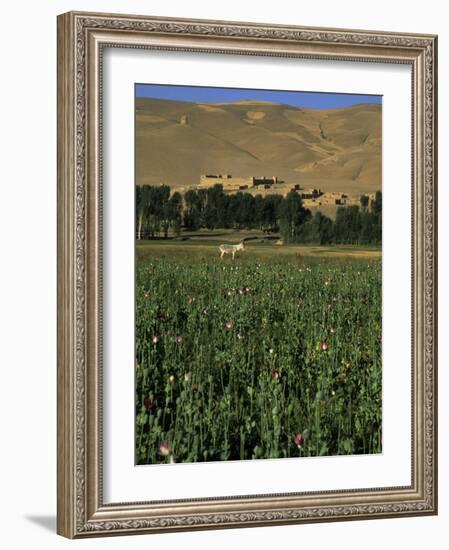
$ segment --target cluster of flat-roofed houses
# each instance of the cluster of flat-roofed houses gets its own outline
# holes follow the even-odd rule
[[[282,187],[282,192],[286,193],[291,190],[295,190],[304,202],[304,206],[321,205],[360,205],[360,196],[354,197],[342,192],[325,192],[319,188],[315,188],[303,189],[300,184],[289,184],[276,176],[264,176],[236,177],[229,174],[204,174],[200,176],[200,187],[210,187],[217,184],[222,184],[224,192],[255,191],[264,193],[276,191],[280,192]],[[374,198],[374,194],[367,194],[370,200]]]

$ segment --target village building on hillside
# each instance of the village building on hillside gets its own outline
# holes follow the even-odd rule
[[[252,176],[247,178],[235,177],[230,174],[205,174],[200,176],[200,185],[209,187],[216,184],[222,184],[225,191],[233,191],[244,190],[256,187],[261,187],[265,189],[268,189],[281,182],[276,176],[271,177],[263,176]]]
[[[200,187],[211,187],[217,184],[222,185],[225,193],[232,193],[242,191],[260,194],[275,193],[286,195],[290,191],[295,191],[301,197],[303,204],[306,208],[321,206],[340,206],[361,205],[361,200],[360,196],[351,196],[342,192],[325,192],[319,188],[314,188],[304,189],[299,183],[288,183],[275,176],[264,176],[236,177],[230,174],[204,174],[200,176]],[[370,201],[374,200],[374,194],[367,194]]]
[[[361,200],[360,196],[351,196],[345,193],[339,192],[322,192],[317,196],[313,197],[302,195],[304,207],[327,205],[332,206],[342,206],[361,205]],[[365,196],[367,196],[370,201],[374,200],[374,194],[369,194]]]
[[[297,191],[301,198],[304,199],[310,199],[315,200],[319,198],[319,197],[323,195],[323,193],[320,188],[316,189],[317,188],[309,189],[303,189],[301,188],[296,185],[291,189]]]

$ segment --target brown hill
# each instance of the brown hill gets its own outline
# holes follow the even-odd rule
[[[198,185],[201,173],[226,173],[242,177],[256,175],[277,176],[289,183],[299,184],[304,188],[319,187],[327,191],[341,191],[349,194],[370,193],[381,188],[381,105],[367,104],[332,110],[314,110],[267,102],[253,101],[215,104],[182,102],[178,101],[138,98],[136,102],[136,171],[137,185],[166,183],[175,189]]]

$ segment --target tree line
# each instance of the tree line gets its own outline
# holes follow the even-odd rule
[[[209,188],[187,191],[183,196],[178,192],[171,193],[170,187],[166,185],[154,186],[136,186],[136,234],[138,240],[159,237],[168,238],[170,230],[176,236],[180,235],[182,229],[193,231],[203,228],[212,229],[258,229],[266,233],[279,233],[285,243],[332,244],[359,244],[380,245],[382,238],[382,191],[376,192],[374,199],[370,200],[365,194],[360,197],[360,205],[338,206],[335,221],[318,211],[312,215],[311,211],[303,206],[302,198],[293,189],[284,197],[280,195],[255,195],[245,192],[230,194],[225,193],[221,184],[217,184]]]

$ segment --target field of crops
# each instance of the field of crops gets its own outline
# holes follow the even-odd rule
[[[369,453],[381,453],[381,263],[377,261],[256,261],[221,261],[216,258],[180,260],[166,256],[138,261],[136,276],[136,460],[138,464],[272,458]]]

